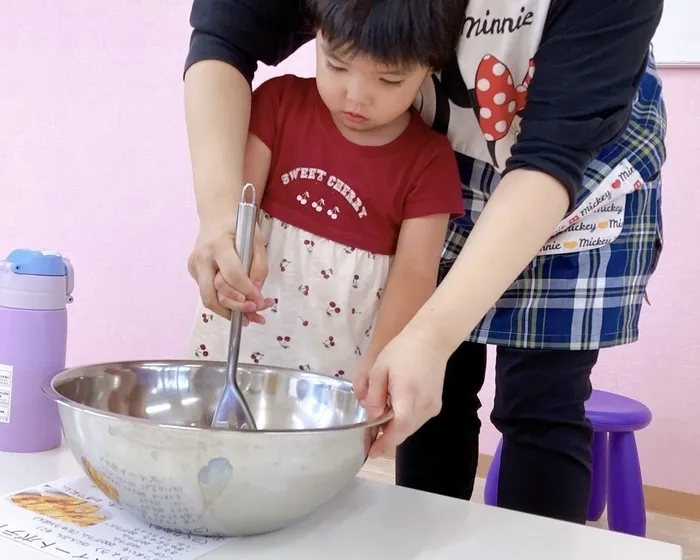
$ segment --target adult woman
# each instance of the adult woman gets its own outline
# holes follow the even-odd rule
[[[466,217],[451,226],[443,257],[443,279],[437,291],[405,329],[381,353],[374,366],[356,379],[356,392],[373,414],[386,406],[389,395],[396,416],[376,445],[379,451],[397,443],[397,483],[467,499],[471,496],[478,452],[478,397],[485,370],[485,344],[497,345],[496,399],[492,420],[504,436],[499,497],[501,506],[583,523],[590,489],[590,429],[582,407],[590,392],[590,374],[601,348],[634,341],[648,278],[655,268],[661,241],[659,171],[664,159],[665,116],[649,44],[661,16],[662,0],[522,0],[471,0],[466,10],[461,42],[452,64],[426,83],[417,104],[425,120],[450,136],[461,171]],[[311,37],[300,0],[195,0],[190,21],[194,28],[185,78],[187,115],[196,194],[202,227],[189,264],[207,306],[225,315],[217,296],[216,275],[233,285],[231,185],[239,185],[250,102],[249,82],[258,62],[277,64]],[[367,12],[346,17],[376,17],[390,0],[368,2]],[[253,269],[251,280],[265,272]]]

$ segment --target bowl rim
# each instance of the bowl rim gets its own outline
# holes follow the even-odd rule
[[[149,419],[130,416],[102,410],[69,399],[56,390],[55,385],[61,381],[91,377],[87,370],[102,368],[153,365],[185,366],[190,365],[221,365],[225,367],[226,362],[214,361],[202,362],[195,360],[173,359],[148,359],[93,363],[65,368],[46,381],[41,388],[46,396],[58,404],[95,416],[122,421],[128,421],[153,427],[160,427],[175,430],[198,432],[205,431],[225,432],[241,434],[287,435],[291,434],[302,435],[372,428],[384,425],[394,418],[393,410],[389,409],[376,419],[353,424],[323,428],[298,429],[260,429],[256,430],[217,428],[209,426],[202,427],[184,426],[153,421]],[[301,378],[305,377],[324,378],[330,385],[352,387],[352,382],[309,372],[292,370],[288,368],[258,365],[240,362],[239,365],[252,369],[271,369],[283,373],[287,372]],[[100,371],[93,374],[96,376],[106,372]]]

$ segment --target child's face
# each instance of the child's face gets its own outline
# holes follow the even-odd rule
[[[337,122],[354,131],[367,131],[387,125],[404,115],[414,101],[424,81],[430,75],[430,69],[419,65],[397,68],[390,68],[368,57],[360,55],[350,56],[341,52],[332,52],[319,32],[317,36],[317,64],[316,81],[321,98]]]

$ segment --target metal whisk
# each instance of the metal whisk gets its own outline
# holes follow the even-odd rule
[[[243,313],[233,311],[231,317],[227,365],[227,381],[212,419],[212,427],[218,428],[258,430],[249,407],[237,383],[237,368],[239,359],[240,343],[242,329]],[[254,185],[249,183],[244,186],[238,207],[235,240],[235,248],[243,267],[244,271],[248,276],[250,270],[253,252],[253,245],[257,215],[256,193]]]

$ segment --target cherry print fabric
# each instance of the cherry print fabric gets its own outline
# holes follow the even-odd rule
[[[263,325],[252,324],[242,329],[240,362],[288,368],[350,379],[370,341],[393,257],[375,254],[331,241],[261,213],[261,230],[266,239],[269,274],[263,289],[265,297],[275,298],[275,305],[264,313],[267,323]],[[230,322],[205,309],[200,300],[188,351],[189,359],[226,361]]]

